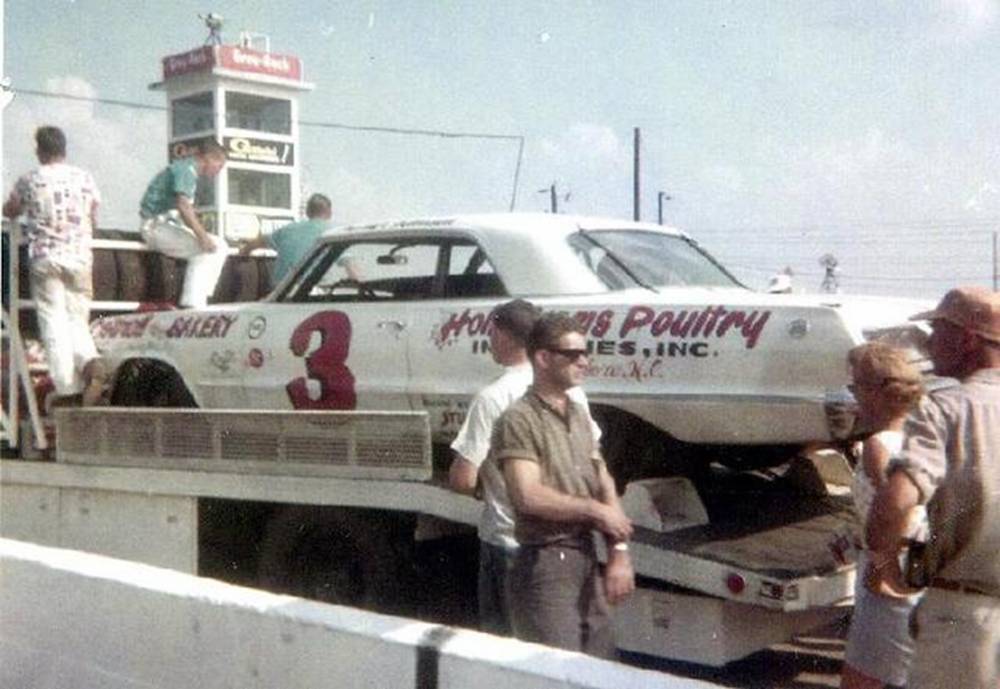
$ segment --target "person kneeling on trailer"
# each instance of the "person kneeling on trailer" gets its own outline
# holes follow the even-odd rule
[[[214,291],[228,255],[228,246],[223,238],[210,235],[199,219],[193,205],[198,177],[212,178],[222,170],[226,161],[225,149],[212,138],[200,143],[195,154],[174,161],[158,174],[150,183],[141,202],[140,215],[142,219],[140,232],[148,248],[173,258],[188,260],[179,303],[181,307],[204,308]]]

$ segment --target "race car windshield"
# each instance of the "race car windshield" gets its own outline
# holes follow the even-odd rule
[[[567,237],[569,244],[581,262],[599,278],[611,291],[637,287],[651,288],[685,286],[712,287],[743,287],[738,281],[711,257],[688,239],[654,232],[614,230],[589,231],[582,230]]]

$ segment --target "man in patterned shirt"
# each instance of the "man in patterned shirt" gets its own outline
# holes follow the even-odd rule
[[[106,375],[89,329],[89,315],[92,296],[92,259],[91,242],[101,196],[90,173],[66,163],[66,137],[58,127],[44,126],[36,130],[36,154],[41,166],[19,178],[3,207],[3,214],[9,218],[24,216],[28,241],[29,281],[50,376],[58,396],[82,395],[83,405],[91,405],[100,400]]]
[[[140,213],[142,220],[140,231],[149,249],[171,257],[188,260],[179,305],[183,307],[203,308],[214,291],[228,254],[228,246],[221,237],[214,237],[208,233],[199,219],[193,205],[198,177],[212,178],[220,172],[226,161],[225,149],[212,138],[200,143],[195,155],[176,159],[151,181],[141,202]]]

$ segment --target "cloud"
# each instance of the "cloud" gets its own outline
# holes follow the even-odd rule
[[[971,212],[980,213],[991,205],[995,210],[998,206],[997,202],[998,187],[991,183],[986,181],[980,184],[973,192],[964,205],[964,209]]]
[[[386,220],[387,207],[394,210],[404,204],[387,190],[378,188],[370,182],[368,178],[353,172],[341,166],[331,167],[322,166],[314,171],[308,165],[302,172],[304,197],[316,192],[328,194],[333,193],[334,219],[337,224],[351,224]]]
[[[940,0],[940,9],[932,30],[939,39],[948,40],[956,40],[964,42],[973,41],[983,36],[996,22],[998,11],[996,0]]]
[[[738,166],[730,164],[716,164],[708,166],[702,173],[702,179],[708,184],[714,187],[719,187],[724,190],[737,191],[743,190],[745,186],[745,176]]]
[[[571,194],[572,202],[564,209],[570,212],[629,215],[630,193],[631,177],[632,155],[631,142],[624,143],[612,127],[588,123],[575,123],[557,136],[544,138],[527,152],[523,189],[528,190],[518,208],[526,210],[548,208],[547,200],[532,200],[530,191],[546,186],[555,181],[560,195]],[[616,201],[609,199],[608,189],[620,188],[624,191]]]
[[[21,93],[4,112],[4,156],[5,184],[10,188],[16,176],[36,166],[33,135],[36,128],[45,124],[58,126],[65,131],[68,141],[68,162],[87,169],[94,175],[103,197],[99,221],[100,226],[134,230],[138,222],[138,204],[146,184],[166,162],[166,114],[160,112],[97,104],[91,101],[39,97]],[[96,98],[99,94],[92,84],[79,77],[69,75],[47,79],[43,91],[66,94],[86,99]]]
[[[787,161],[780,169],[780,178],[770,180],[785,198],[784,210],[805,218],[847,219],[861,217],[884,217],[908,208],[907,197],[912,204],[914,194],[920,193],[915,183],[924,182],[923,163],[905,142],[890,138],[879,128],[871,128],[856,137],[829,140],[819,145],[777,150],[772,156],[773,160]]]
[[[627,169],[631,155],[630,147],[624,145],[612,128],[606,126],[584,123],[576,123],[555,139],[546,138],[541,141],[541,151],[553,164],[575,166],[582,165],[612,168]]]

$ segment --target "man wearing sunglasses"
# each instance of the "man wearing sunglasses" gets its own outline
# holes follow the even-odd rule
[[[482,630],[499,635],[511,635],[510,619],[505,590],[505,581],[518,546],[514,533],[513,512],[501,470],[495,462],[487,461],[491,437],[496,420],[515,401],[523,396],[533,379],[532,368],[526,352],[527,340],[540,315],[539,309],[524,299],[516,299],[497,306],[490,316],[490,350],[494,361],[504,367],[504,373],[477,393],[471,402],[463,424],[452,446],[454,457],[449,473],[449,487],[458,492],[482,498],[484,502],[478,526],[480,545],[478,588],[479,623]],[[567,393],[586,408],[586,398],[581,388],[574,388]],[[601,431],[591,419],[590,424],[596,443]]]
[[[609,605],[621,602],[634,590],[634,574],[626,544],[633,530],[619,503],[615,488],[591,431],[585,408],[570,397],[569,391],[583,382],[589,364],[584,335],[576,319],[552,312],[541,317],[532,330],[526,348],[534,373],[533,386],[499,418],[492,440],[491,459],[501,465],[515,513],[515,534],[520,545],[508,576],[508,594],[514,633],[518,638],[609,658],[615,655]],[[593,532],[596,528],[607,543],[608,561],[603,573],[598,562]]]
[[[873,555],[871,577],[881,576],[897,589],[906,590],[895,564],[902,545],[909,511],[916,504],[927,504],[930,536],[919,562],[927,590],[910,625],[915,629],[914,659],[908,685],[912,689],[936,687],[997,687],[1000,680],[1000,510],[1000,294],[978,286],[949,290],[935,310],[913,316],[911,320],[930,320],[932,331],[927,347],[937,375],[956,378],[960,384],[930,393],[906,424],[904,447],[890,463],[887,480],[877,493],[870,511],[866,536]]]

